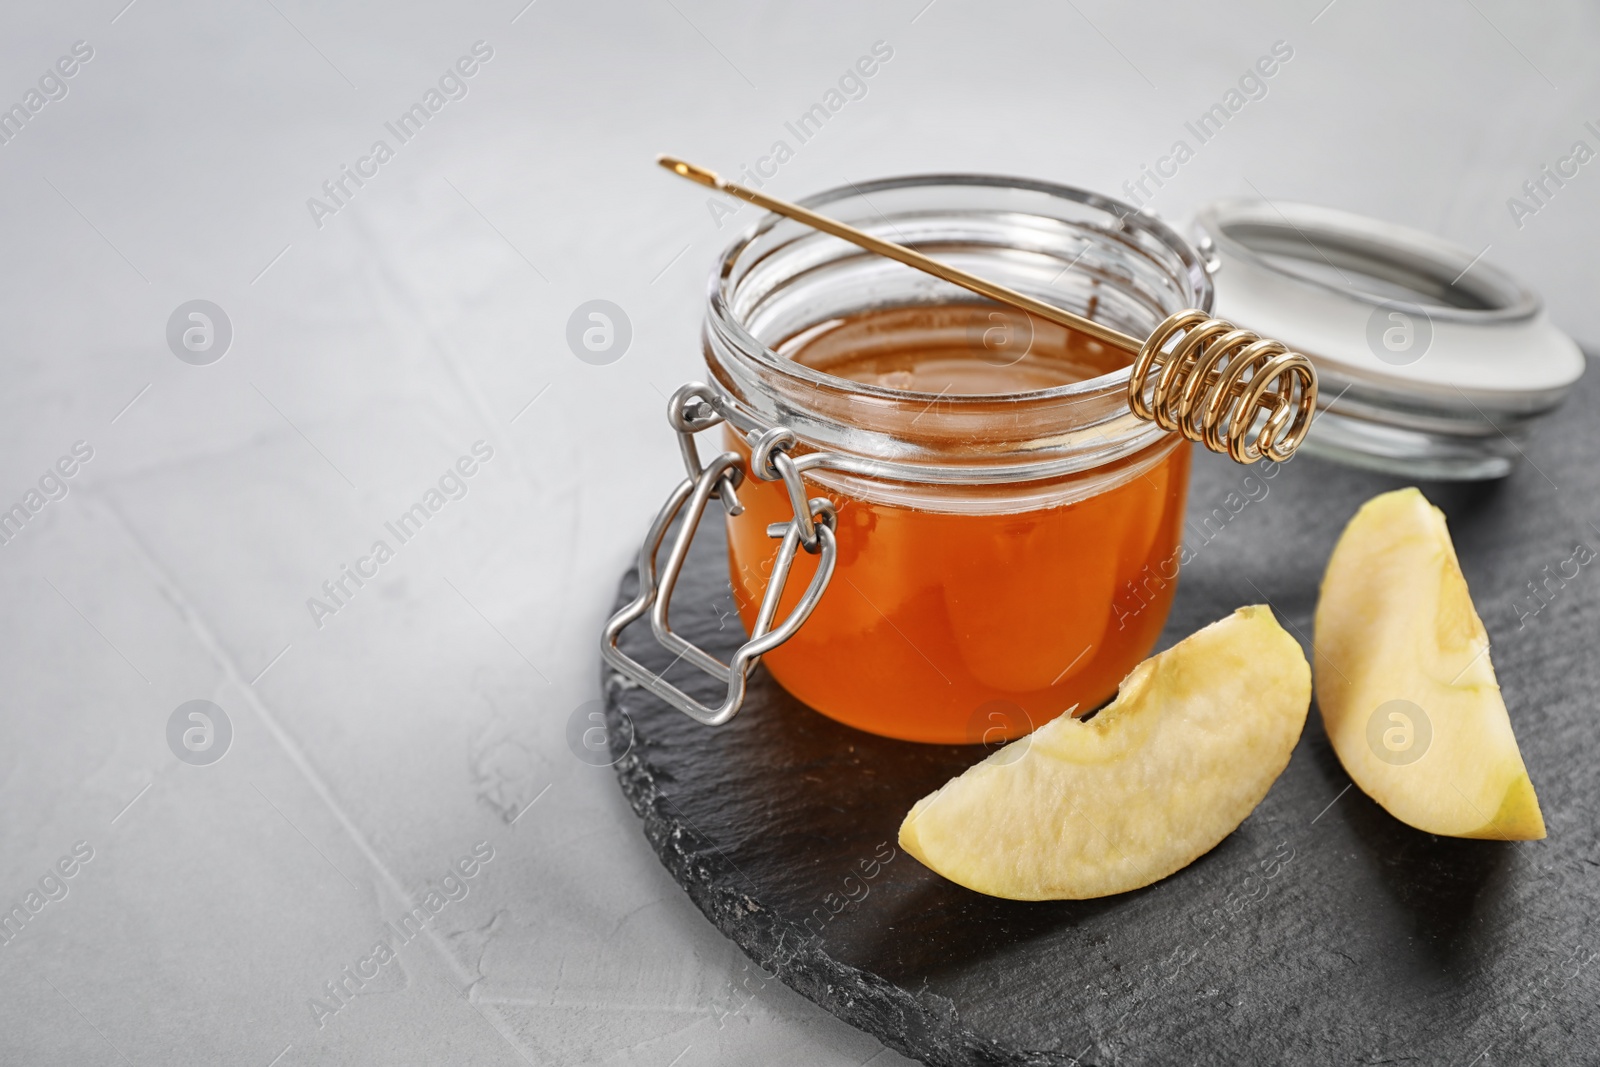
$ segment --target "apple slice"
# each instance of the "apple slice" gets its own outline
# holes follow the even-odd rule
[[[1218,844],[1251,813],[1283,770],[1303,729],[1311,694],[1310,668],[1298,643],[1281,628],[1266,605],[1242,608],[1136,667],[1123,681],[1117,698],[1087,722],[1064,715],[999,750],[915,805],[900,826],[901,847],[935,872],[977,892],[1018,900],[1087,899],[1140,888],[1179,870]]]
[[[1487,635],[1472,602],[1442,514],[1414,487],[1371,498],[1351,519],[1334,550],[1324,577],[1315,620],[1316,694],[1328,737],[1353,782],[1396,818],[1416,828],[1438,835],[1509,840],[1543,839],[1545,825],[1489,659]]]

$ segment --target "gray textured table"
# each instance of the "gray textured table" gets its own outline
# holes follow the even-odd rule
[[[1583,5],[1301,3],[1155,11],[1106,3],[982,5],[963,0],[781,6],[678,0],[583,6],[554,0],[323,6],[300,0],[64,0],[0,13],[0,105],[25,108],[0,137],[1,506],[30,509],[0,545],[0,897],[29,913],[0,951],[0,1062],[34,1064],[534,1064],[895,1063],[897,1055],[774,982],[764,984],[660,868],[609,770],[584,764],[566,741],[595,698],[595,638],[633,544],[676,475],[662,398],[696,371],[701,292],[711,258],[753,211],[728,218],[648,164],[666,149],[733,171],[792,141],[771,188],[793,196],[861,177],[951,168],[1017,173],[1117,191],[1151,165],[1279,39],[1295,56],[1148,203],[1176,221],[1219,194],[1324,202],[1433,229],[1518,272],[1548,296],[1557,321],[1587,341],[1600,339],[1592,272],[1600,215],[1592,164],[1516,225],[1505,203],[1600,115],[1599,16]],[[632,338],[607,366],[579,360],[565,338],[574,311],[600,298],[625,310]],[[881,40],[894,54],[801,145],[786,129]],[[198,766],[223,735],[175,711],[194,699],[220,706],[231,728],[223,758]],[[1557,495],[1525,466],[1501,498],[1543,508]],[[218,360],[221,331],[187,318],[196,299],[220,307],[232,335]],[[421,503],[429,517],[400,538],[387,529]],[[1587,521],[1594,503],[1567,493],[1563,505]],[[1529,457],[1548,471],[1544,438]]]

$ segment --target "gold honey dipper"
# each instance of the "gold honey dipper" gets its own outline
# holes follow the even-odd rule
[[[1318,378],[1310,360],[1280,343],[1194,309],[1175,312],[1142,341],[1108,326],[969,273],[806,208],[726,180],[711,170],[662,154],[656,162],[672,172],[991,299],[1127,351],[1134,357],[1129,383],[1128,404],[1135,415],[1243,463],[1288,459],[1304,439],[1315,411]]]

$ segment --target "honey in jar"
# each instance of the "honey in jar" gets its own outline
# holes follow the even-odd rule
[[[808,481],[808,495],[829,497],[837,509],[837,570],[810,618],[788,642],[762,658],[775,679],[796,697],[834,719],[870,731],[921,742],[996,742],[1022,734],[1065,712],[1087,713],[1109,699],[1126,673],[1150,652],[1164,624],[1175,582],[1149,582],[1150,574],[1175,576],[1188,475],[1188,445],[1170,437],[1088,469],[1024,485],[943,495],[884,484],[852,493],[848,484]],[[1007,422],[1016,399],[1102,378],[1127,364],[1124,354],[1082,334],[983,304],[955,303],[868,310],[827,320],[776,343],[777,355],[841,381],[900,395],[892,401],[909,416],[907,436],[959,406],[966,426]],[[792,516],[783,483],[746,480],[738,492],[745,511],[728,519],[730,572],[734,597],[747,630],[753,626],[778,545],[766,528]],[[815,556],[798,555],[780,602],[780,618],[792,608],[816,570]],[[729,445],[749,457],[743,438],[730,432]],[[981,454],[985,443],[977,433],[971,446]],[[1118,595],[1139,584],[1137,597]]]

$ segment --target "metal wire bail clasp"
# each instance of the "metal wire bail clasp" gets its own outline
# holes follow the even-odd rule
[[[668,419],[678,435],[687,476],[674,490],[648,530],[637,564],[639,590],[635,598],[609,620],[602,637],[602,654],[608,665],[702,724],[719,726],[734,717],[744,700],[748,674],[761,656],[787,641],[808,618],[830,581],[837,559],[834,504],[824,498],[806,499],[801,475],[786,450],[795,444],[794,434],[779,426],[752,440],[751,474],[760,481],[784,480],[795,516],[788,522],[772,524],[766,532],[781,541],[751,636],[726,664],[672,631],[668,606],[708,500],[718,498],[730,516],[743,512],[736,493],[745,473],[739,453],[728,451],[702,466],[693,434],[722,423],[711,388],[701,383],[690,383],[677,390],[669,402]],[[728,686],[722,706],[713,708],[699,702],[623,652],[618,645],[622,630],[649,611],[652,630],[660,646]],[[819,555],[817,570],[804,594],[781,624],[774,626],[780,599],[797,551]],[[657,577],[656,560],[670,525],[682,516],[665,565]]]

